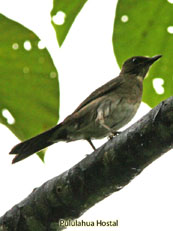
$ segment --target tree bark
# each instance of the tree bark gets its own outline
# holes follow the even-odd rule
[[[7,212],[0,219],[0,231],[30,231],[28,230],[47,231],[60,230],[65,228],[58,223],[60,219],[73,219],[77,218],[95,204],[114,192],[119,190],[126,185],[145,168],[164,153],[173,148],[173,97],[162,102],[136,123],[117,136],[111,139],[95,151],[66,172],[48,181],[38,188],[34,189],[32,193],[25,199]]]

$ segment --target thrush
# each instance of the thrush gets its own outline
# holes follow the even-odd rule
[[[95,148],[91,140],[94,139],[99,139],[108,136],[112,136],[117,133],[118,130],[125,125],[134,117],[141,102],[143,89],[143,80],[152,64],[162,56],[158,55],[153,57],[135,56],[125,61],[120,72],[119,76],[113,79],[97,89],[88,96],[76,109],[73,113],[64,119],[64,121],[52,128],[36,136],[18,144],[11,149],[10,154],[17,154],[13,160],[12,164],[26,158],[34,153],[39,151],[57,142],[62,141],[69,142],[82,139],[87,140],[94,149]]]

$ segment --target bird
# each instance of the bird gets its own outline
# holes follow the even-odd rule
[[[157,55],[152,57],[140,56],[134,56],[126,60],[123,64],[119,75],[100,87],[94,91],[75,109],[73,113],[66,117],[62,122],[50,129],[38,135],[20,143],[13,147],[9,154],[16,154],[12,162],[13,163],[20,161],[41,150],[51,145],[60,141],[70,142],[82,139],[88,141],[94,150],[96,149],[91,139],[100,139],[106,137],[112,137],[118,133],[118,130],[128,123],[133,118],[137,111],[142,100],[143,84],[144,79],[151,65],[156,61],[162,57],[162,55]]]

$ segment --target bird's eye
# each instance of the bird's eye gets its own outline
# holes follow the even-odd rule
[[[133,63],[137,63],[137,59],[135,58],[133,58],[132,61]]]

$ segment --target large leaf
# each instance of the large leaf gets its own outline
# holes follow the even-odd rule
[[[51,12],[52,20],[52,25],[53,25],[56,32],[58,42],[60,46],[61,46],[75,18],[80,11],[83,6],[86,2],[88,0],[54,0],[53,4],[53,8]],[[56,19],[55,17],[56,15]]]
[[[144,82],[144,90],[143,101],[152,107],[159,103],[160,101],[165,99],[172,95],[173,95],[173,58],[172,60],[173,52],[173,27],[169,27],[173,25],[173,5],[167,1],[157,0],[148,0],[144,1],[134,0],[119,0],[116,11],[116,14],[114,26],[113,41],[114,51],[118,62],[121,66],[123,61],[129,57],[136,55],[144,55],[151,56],[159,54],[163,55],[162,59],[153,65],[149,74],[149,76]],[[156,78],[160,78],[164,80],[164,94],[160,91],[159,95],[155,90],[153,84],[153,80]],[[161,91],[162,89],[160,85]]]
[[[11,20],[0,14],[0,122],[7,126],[19,139],[24,140],[37,134],[55,125],[58,121],[59,105],[59,87],[56,69],[47,50],[38,48],[40,39],[31,31],[18,23]],[[7,112],[10,112],[15,121],[10,120]]]

